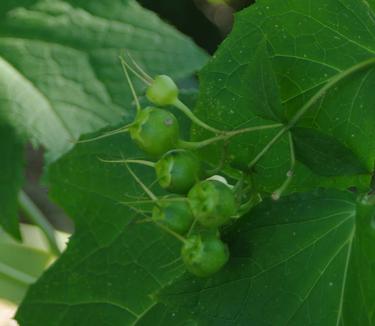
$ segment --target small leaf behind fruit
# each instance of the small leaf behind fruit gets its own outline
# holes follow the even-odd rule
[[[365,166],[353,152],[335,138],[325,134],[315,129],[298,127],[300,128],[294,128],[292,132],[297,159],[308,167],[315,173],[319,175],[326,176],[355,175],[369,173]]]

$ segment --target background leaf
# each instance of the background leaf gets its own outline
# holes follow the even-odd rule
[[[12,127],[10,127],[0,122],[0,154],[1,152],[0,166],[0,226],[16,239],[20,239],[18,209],[18,194],[22,186],[23,182],[24,154],[24,146],[15,133]]]
[[[212,278],[198,279],[186,273],[179,259],[180,243],[151,224],[135,222],[144,218],[120,202],[144,195],[123,166],[101,162],[98,158],[141,157],[140,153],[131,144],[127,134],[80,145],[51,166],[49,175],[52,195],[75,220],[77,228],[67,250],[30,290],[18,311],[17,320],[23,325],[50,324],[51,315],[57,324],[73,325],[78,323],[100,325],[108,321],[112,324],[147,324],[156,318],[164,325],[194,324],[245,325],[261,321],[265,324],[308,324],[310,313],[322,325],[332,325],[340,318],[361,320],[363,325],[370,325],[373,304],[372,291],[363,283],[375,276],[370,266],[375,262],[372,251],[375,234],[373,227],[374,207],[357,204],[352,193],[319,191],[315,193],[294,195],[284,198],[278,202],[267,200],[225,232],[223,237],[230,247],[231,259],[224,269]],[[155,179],[150,168],[133,166],[135,171],[148,185]],[[357,291],[360,284],[365,292],[353,305],[351,291]]]
[[[373,9],[364,2],[345,0],[317,0],[310,6],[301,1],[261,0],[254,5],[236,15],[236,23],[231,34],[223,43],[211,61],[201,72],[201,89],[197,110],[201,118],[217,127],[232,129],[245,126],[265,125],[271,122],[259,118],[270,117],[268,111],[258,112],[263,106],[259,88],[253,85],[257,82],[261,84],[262,77],[256,67],[262,64],[256,58],[256,50],[264,37],[267,41],[270,59],[277,78],[282,103],[284,108],[282,121],[289,118],[333,76],[358,63],[375,56],[374,39],[375,15]],[[356,155],[369,172],[373,170],[375,155],[374,114],[375,96],[371,85],[375,84],[375,69],[368,69],[351,76],[340,83],[307,113],[298,126],[312,128],[335,138]],[[290,157],[286,136],[273,146],[272,150],[259,161],[253,174],[253,178],[259,189],[272,192],[283,182],[286,173],[290,166]],[[229,147],[229,159],[232,165],[245,169],[270,139],[275,135],[275,131],[269,130],[237,137]],[[359,185],[357,178],[349,178],[345,175],[338,179],[319,177],[298,163],[296,169],[296,176],[289,190],[301,191],[315,188],[317,179],[320,185],[342,188]],[[220,157],[220,145],[211,149],[210,155],[214,159]],[[207,137],[207,133],[196,131],[196,139]],[[276,92],[268,92],[269,97],[274,97]],[[308,180],[314,180],[315,185],[309,184]]]
[[[43,235],[37,227],[28,225],[21,225],[23,242],[19,243],[12,239],[0,228],[0,299],[5,299],[18,304],[24,296],[30,284],[34,282],[42,273],[47,266],[52,261],[53,257],[48,251],[48,245],[44,240]]]
[[[223,237],[230,247],[231,259],[222,271],[207,279],[198,279],[186,273],[179,258],[180,245],[178,241],[151,224],[137,222],[145,216],[122,202],[140,199],[143,194],[124,166],[102,162],[98,158],[117,159],[122,156],[134,158],[143,157],[126,134],[90,143],[80,144],[51,165],[48,174],[52,197],[74,218],[76,230],[67,250],[30,290],[17,313],[17,320],[24,325],[86,325],[147,325],[156,321],[163,325],[304,325],[314,323],[321,325],[374,325],[374,288],[366,283],[374,279],[375,256],[372,249],[375,235],[373,225],[375,208],[356,201],[354,194],[346,191],[320,191],[291,195],[276,202],[266,200],[231,227],[223,230]],[[285,121],[331,76],[373,55],[353,40],[359,34],[366,44],[372,39],[373,13],[366,3],[358,2],[353,9],[349,0],[319,0],[308,7],[300,1],[259,1],[256,6],[240,13],[235,30],[201,74],[202,87],[197,112],[204,120],[221,128],[236,128]],[[363,162],[367,172],[372,169],[374,144],[372,138],[373,115],[370,111],[373,99],[370,89],[374,71],[370,70],[354,75],[328,94],[297,127],[311,128],[335,139]],[[290,165],[288,139],[282,138],[251,172],[258,190],[271,191],[281,184]],[[353,185],[367,189],[370,175],[343,176],[332,178],[318,177],[299,161],[290,191],[299,191],[321,186],[343,188]],[[238,137],[229,147],[231,165],[245,169],[250,161],[278,131],[270,130]],[[134,170],[148,184],[153,184],[155,177],[148,167],[135,166]],[[72,5],[78,3],[88,12],[103,11],[105,3],[72,1]],[[205,158],[219,159],[223,143],[201,151]],[[333,43],[337,34],[347,36],[343,43]],[[195,129],[193,139],[208,135]],[[357,105],[368,115],[364,119],[356,109]],[[269,52],[269,57],[256,55],[260,51]],[[325,22],[320,29],[315,24],[317,20]],[[284,106],[280,111],[279,94]],[[264,102],[265,93],[272,101]],[[260,44],[267,38],[267,48]],[[254,88],[261,85],[267,92]],[[342,28],[345,22],[351,31]],[[315,35],[320,41],[313,42]]]
[[[98,158],[113,159],[124,157],[138,157],[142,155],[131,142],[128,135],[118,135],[98,141],[79,145],[61,159],[51,165],[49,175],[52,197],[74,218],[76,229],[67,249],[57,262],[42,276],[36,285],[31,287],[17,314],[17,320],[23,325],[47,325],[51,323],[51,315],[57,323],[74,326],[78,323],[94,325],[109,323],[113,325],[128,325],[135,322],[154,305],[153,294],[183,272],[182,264],[179,258],[179,242],[151,223],[136,223],[144,217],[120,202],[135,200],[144,194],[122,164],[113,164],[101,162]],[[153,170],[148,167],[131,166],[147,185],[156,179]]]
[[[112,0],[105,3],[101,1],[71,1],[39,1],[24,7],[13,8],[6,13],[0,24],[0,97],[1,101],[0,114],[21,133],[47,148],[52,159],[72,146],[72,139],[77,139],[80,134],[99,129],[105,125],[117,123],[131,115],[129,108],[131,97],[117,57],[123,49],[129,50],[137,61],[152,75],[159,73],[167,73],[177,80],[188,77],[206,61],[206,54],[195,46],[192,42],[133,1]],[[5,10],[10,8],[5,2]],[[141,90],[139,81],[136,86]]]
[[[297,159],[302,162],[318,175],[334,176],[345,175],[365,174],[367,170],[363,163],[359,161],[357,157],[347,148],[333,137],[329,136],[310,128],[293,128],[293,137],[296,154]]]

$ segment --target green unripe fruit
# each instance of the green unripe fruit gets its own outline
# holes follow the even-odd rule
[[[178,97],[179,92],[178,88],[174,82],[169,76],[165,75],[158,75],[153,81],[151,85],[147,88],[146,92],[146,96],[150,102],[158,106],[165,106],[174,104]]]
[[[159,157],[171,149],[176,147],[179,139],[179,125],[175,116],[171,113],[165,110],[152,107],[147,107],[139,112],[136,117],[134,124],[129,129],[131,137],[143,151],[153,157]]]
[[[152,214],[152,218],[154,222],[159,223],[171,230],[179,234],[186,234],[189,230],[194,220],[193,214],[189,204],[186,200],[176,201],[178,200],[172,200],[179,197],[167,197],[159,201],[158,205],[154,206]]]
[[[201,172],[201,167],[199,158],[191,151],[180,149],[176,149],[165,153],[161,159],[155,164],[155,169],[158,180],[161,187],[173,193],[186,194],[199,179]]]
[[[231,217],[235,215],[237,210],[236,200],[233,191],[225,184],[216,180],[206,180],[196,184],[190,191],[188,194],[189,201],[194,214],[197,219],[203,226],[211,228],[216,228],[229,222]]]
[[[227,245],[222,242],[218,236],[211,234],[201,234],[197,235],[193,235],[188,238],[184,244],[181,251],[181,255],[188,271],[199,277],[207,277],[212,275],[219,271],[227,262],[229,258],[229,251]]]

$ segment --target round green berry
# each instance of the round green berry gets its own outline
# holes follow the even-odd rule
[[[179,234],[186,234],[189,230],[194,220],[194,217],[192,211],[188,202],[185,198],[172,197],[168,196],[160,200],[157,205],[154,206],[152,214],[152,218],[154,222],[159,223],[173,231]]]
[[[233,191],[225,184],[216,180],[206,180],[196,184],[188,193],[188,198],[195,217],[203,226],[211,228],[216,228],[229,222],[231,217],[235,215],[237,210],[236,200]]]
[[[178,94],[179,92],[178,88],[174,82],[169,76],[165,75],[156,76],[151,85],[147,88],[146,92],[146,96],[151,103],[158,106],[162,106],[173,105],[178,98]]]
[[[152,107],[147,107],[139,112],[136,117],[134,124],[129,129],[131,137],[143,151],[153,157],[159,157],[171,149],[176,147],[179,139],[179,133],[180,131],[178,122],[175,116],[171,113],[165,110]]]
[[[158,180],[161,187],[173,193],[186,194],[199,179],[201,172],[201,166],[199,158],[191,151],[180,149],[176,149],[165,153],[159,161],[155,165],[155,169]]]
[[[221,239],[216,235],[211,233],[207,234],[203,234],[193,235],[188,238],[184,244],[181,251],[181,255],[187,269],[189,271],[193,274],[199,277],[207,277],[212,275],[219,271],[227,262],[229,258],[229,251],[227,245],[221,241]]]

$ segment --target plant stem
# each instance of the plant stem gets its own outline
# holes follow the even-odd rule
[[[76,143],[86,143],[101,139],[114,135],[122,133],[128,132],[130,126],[134,125],[134,121],[133,123],[112,131],[104,133],[104,134],[93,138],[82,140],[78,140],[73,142]]]
[[[168,227],[165,226],[160,223],[156,222],[154,222],[156,225],[166,232],[173,236],[177,239],[183,243],[186,243],[186,239],[184,237],[168,228]]]
[[[149,82],[150,85],[153,81],[153,78],[149,75],[146,72],[136,61],[128,51],[127,54],[135,68],[137,69],[142,76],[144,76],[145,80]]]
[[[289,185],[294,175],[294,170],[296,162],[294,146],[292,136],[290,131],[288,134],[289,138],[290,154],[291,158],[291,162],[289,171],[287,173],[287,177],[283,184],[275,191],[273,192],[272,197],[274,200],[278,200]]]
[[[52,226],[44,215],[35,204],[24,191],[21,190],[18,197],[18,201],[21,208],[25,215],[42,230],[46,237],[50,247],[51,251],[57,256],[61,254],[61,252],[56,241],[54,228]]]
[[[19,282],[28,285],[34,283],[36,280],[36,278],[17,270],[11,267],[0,262],[0,274],[2,274]]]
[[[130,77],[128,72],[126,63],[124,59],[120,56],[119,57],[120,61],[127,81],[132,94],[134,100],[136,104],[136,110],[138,114],[141,110],[141,107],[132,81]]]
[[[187,237],[189,237],[193,231],[198,221],[196,217],[195,217],[193,222],[192,223],[190,228],[189,229],[188,234],[187,232]]]
[[[150,222],[153,223],[164,231],[175,237],[175,238],[184,243],[186,242],[186,239],[184,237],[165,226],[163,224],[156,221],[151,217],[148,216],[142,212],[137,209],[134,208],[130,206],[129,207],[144,217],[144,218],[145,219],[134,222],[138,224],[141,223],[146,223]]]
[[[154,167],[155,165],[155,163],[150,161],[142,160],[131,159],[115,160],[107,160],[99,158],[97,158],[101,161],[107,163],[131,163],[140,164],[145,166]]]
[[[369,67],[375,65],[375,58],[372,58],[355,65],[331,78],[331,80],[324,85],[317,93],[311,97],[309,101],[304,104],[301,108],[293,117],[288,124],[283,127],[271,140],[255,158],[249,163],[249,168],[252,168],[275,143],[288,131],[295,126],[295,125],[306,112],[333,87],[343,80],[351,75]]]
[[[187,198],[161,198],[160,200],[158,199],[155,200],[151,199],[147,200],[129,201],[123,201],[119,202],[120,204],[127,205],[141,204],[145,204],[149,203],[149,204],[153,203],[162,202],[186,202],[187,200]]]
[[[217,134],[222,134],[226,133],[226,132],[212,127],[207,124],[198,118],[180,99],[177,99],[173,105],[180,110],[190,119],[196,124],[200,126],[205,129]]]
[[[178,141],[178,147],[185,149],[196,150],[194,149],[199,149],[219,141],[224,140],[227,138],[222,136],[221,136],[218,136],[214,137],[201,141],[194,142],[181,140]]]
[[[125,57],[120,56],[121,63],[125,65],[137,78],[147,85],[150,85],[152,81],[148,80],[145,78],[132,67],[131,67],[129,63],[128,64],[124,58]]]
[[[125,163],[126,167],[127,168],[129,172],[135,180],[141,187],[150,198],[153,201],[158,205],[158,199],[154,193],[141,181],[138,177],[130,168],[127,164],[128,163]]]
[[[229,131],[224,134],[203,140],[204,141],[193,142],[180,140],[178,145],[182,148],[189,149],[198,149],[209,145],[216,142],[223,140],[227,140],[237,135],[238,135],[250,132],[268,129],[277,128],[283,126],[282,124],[274,124],[270,125],[265,125],[253,127],[246,128],[237,130]]]

